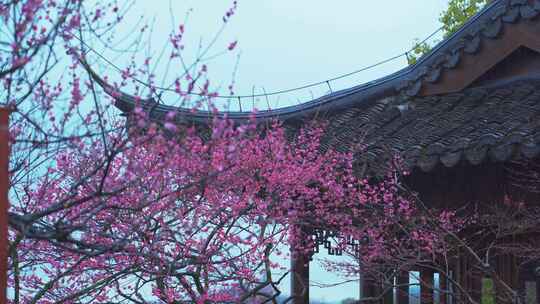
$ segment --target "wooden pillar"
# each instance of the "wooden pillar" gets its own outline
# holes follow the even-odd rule
[[[309,258],[306,253],[300,250],[295,250],[295,248],[291,246],[291,295],[293,298],[293,304],[309,304]]]
[[[469,294],[470,294],[474,301],[480,303],[482,298],[482,276],[478,274],[472,273],[471,272],[470,283]]]
[[[527,278],[526,274],[520,271],[518,278],[519,278],[518,283],[518,291],[521,303],[526,303],[527,295]]]
[[[453,281],[452,286],[452,303],[459,303],[464,297],[463,292],[465,281],[463,277],[463,272],[462,257],[458,255],[458,256],[453,259],[452,275]]]
[[[434,302],[434,296],[433,292],[434,282],[434,271],[431,269],[424,268],[420,270],[420,283],[421,303],[424,304],[433,304]]]
[[[470,259],[466,256],[460,256],[456,259],[453,272],[455,281],[458,286],[453,286],[452,298],[454,303],[470,303],[471,299],[476,302],[480,303],[482,295],[482,278],[481,274],[475,271],[474,266]]]
[[[467,281],[464,276],[464,267],[467,265],[464,265],[463,256],[457,256],[453,262],[453,279],[455,283],[453,284],[452,289],[453,290],[452,297],[454,303],[459,303],[465,299],[466,299],[466,295],[464,294],[464,290],[467,290]]]
[[[409,272],[407,271],[401,271],[398,276],[397,279],[397,304],[409,304]]]
[[[507,285],[515,291],[518,287],[518,275],[519,271],[516,258],[508,254],[502,254],[496,257],[496,272],[499,278]],[[513,303],[513,295],[501,284],[495,284],[496,304],[507,304]]]
[[[471,299],[476,302],[480,303],[482,296],[482,276],[474,270],[474,266],[469,257],[461,257],[461,262],[460,283],[466,292],[466,296],[462,297],[462,301],[470,302],[470,298]]]
[[[448,279],[446,275],[444,274],[439,272],[439,303],[442,304],[447,304],[448,302]]]
[[[7,287],[8,239],[8,210],[9,206],[8,199],[9,179],[8,174],[9,160],[9,116],[10,110],[5,108],[0,108],[0,303],[7,303],[6,294]]]

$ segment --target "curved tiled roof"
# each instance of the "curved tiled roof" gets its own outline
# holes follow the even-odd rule
[[[396,98],[382,99],[367,110],[353,107],[349,109],[329,116],[325,146],[347,151],[359,144],[365,147],[356,156],[358,170],[367,170],[371,173],[384,173],[392,155],[400,155],[406,168],[418,167],[425,171],[429,171],[439,164],[451,168],[465,159],[472,164],[478,164],[486,160],[505,161],[513,157],[533,158],[540,153],[540,75],[513,79],[491,86],[472,88],[460,92],[438,96],[414,97],[406,104],[395,105]]]
[[[540,150],[540,77],[529,75],[524,78],[496,82],[490,86],[466,89],[459,92],[434,96],[421,96],[420,92],[425,87],[438,82],[457,67],[464,56],[482,56],[484,40],[496,40],[503,35],[508,24],[521,22],[538,23],[540,12],[540,0],[500,0],[492,2],[463,26],[460,30],[440,43],[416,64],[388,76],[369,83],[336,92],[303,104],[256,113],[255,117],[260,120],[275,118],[281,119],[290,127],[298,126],[304,120],[315,116],[327,118],[329,122],[325,145],[346,151],[361,141],[365,146],[365,150],[357,155],[358,167],[377,173],[383,172],[388,155],[400,154],[408,168],[418,167],[428,172],[439,163],[450,168],[464,159],[473,164],[478,164],[487,158],[497,161],[505,161],[514,156],[536,157]],[[150,110],[153,119],[159,120],[172,111],[178,112],[179,123],[207,124],[214,115],[204,111],[192,112],[188,109],[179,108],[156,103],[151,99],[142,101],[142,105]],[[115,92],[84,63],[91,75],[117,99],[116,106],[122,111],[128,113],[133,110],[137,99],[126,94]],[[236,121],[246,120],[254,114],[245,112],[227,112],[227,117]]]

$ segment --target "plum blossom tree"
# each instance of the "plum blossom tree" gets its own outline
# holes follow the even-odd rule
[[[10,303],[100,303],[121,302],[202,303],[261,302],[276,303],[281,291],[279,285],[288,275],[276,261],[276,257],[289,257],[281,249],[291,244],[306,255],[311,255],[317,242],[311,236],[318,228],[340,233],[336,247],[362,259],[363,269],[385,270],[443,254],[455,243],[448,242],[462,226],[452,210],[426,211],[414,196],[402,186],[399,162],[381,179],[360,178],[355,172],[353,154],[322,149],[325,122],[307,122],[306,127],[293,134],[277,121],[249,121],[240,126],[218,115],[204,127],[178,124],[180,113],[170,111],[162,122],[151,121],[145,102],[162,98],[151,68],[152,58],[133,62],[121,71],[117,82],[113,77],[97,80],[88,68],[90,38],[113,50],[111,34],[127,12],[130,5],[114,1],[77,1],[29,0],[0,3],[2,31],[0,61],[3,102],[14,109],[10,129],[12,139],[11,180],[9,287]],[[171,31],[168,65],[179,64],[182,72],[171,81],[172,96],[195,111],[203,105],[216,111],[211,102],[215,96],[208,79],[208,66],[201,62],[208,48],[201,50],[201,58],[189,66],[184,59],[184,24]],[[122,89],[135,90],[139,104],[125,122],[113,112],[112,106]],[[327,266],[357,276],[358,268],[333,263]],[[234,14],[237,3],[233,2],[222,18],[225,25]],[[226,43],[225,52],[235,51],[237,41]],[[350,247],[351,240],[361,240],[361,246]],[[135,45],[143,40],[137,35]]]
[[[269,126],[262,134],[255,124],[235,126],[228,120],[215,119],[209,140],[202,139],[194,128],[166,130],[147,120],[143,109],[135,110],[137,124],[145,128],[126,137],[115,133],[107,134],[107,148],[101,139],[88,142],[81,141],[77,147],[60,152],[44,178],[27,190],[21,200],[24,205],[14,207],[10,219],[16,249],[11,286],[20,293],[20,300],[24,302],[43,300],[52,302],[93,301],[104,302],[120,298],[143,303],[149,299],[144,290],[167,304],[186,299],[202,303],[241,302],[257,296],[270,301],[280,294],[277,284],[283,277],[273,278],[273,270],[279,266],[269,258],[273,254],[280,255],[279,248],[304,236],[296,228],[326,226],[357,239],[367,237],[371,240],[365,250],[372,259],[385,255],[389,249],[383,235],[391,236],[398,221],[405,227],[414,210],[400,194],[392,178],[373,185],[353,175],[351,155],[332,151],[318,152],[322,128],[313,127],[300,133],[291,143],[279,123]],[[419,235],[426,235],[419,225],[410,226]],[[258,291],[271,285],[275,292],[267,294]],[[430,242],[430,238],[420,237],[409,242]],[[313,245],[308,242],[303,250],[310,251]],[[383,217],[372,215],[377,210]]]

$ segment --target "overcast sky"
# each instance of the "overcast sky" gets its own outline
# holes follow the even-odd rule
[[[237,72],[235,94],[250,95],[253,89],[259,94],[263,88],[268,92],[295,87],[323,80],[350,72],[402,53],[410,48],[415,38],[423,39],[439,27],[438,17],[446,6],[448,0],[413,0],[403,1],[335,0],[331,1],[309,0],[239,0],[236,14],[230,21],[214,47],[216,53],[225,49],[230,42],[238,40],[238,45],[234,52],[228,52],[207,63],[213,84],[226,88],[230,81],[235,67],[237,54],[241,54]],[[223,24],[222,17],[231,4],[232,0],[138,0],[131,9],[117,37],[130,33],[136,28],[138,18],[142,16],[153,25],[152,40],[149,44],[151,54],[156,55],[168,38],[172,23],[176,26],[185,19],[186,14],[189,10],[189,18],[186,24],[186,52],[193,55],[200,38],[205,45]],[[407,61],[403,57],[388,64],[366,71],[344,80],[331,83],[332,89],[336,90],[367,82],[405,67]],[[329,88],[324,86],[272,98],[270,102],[272,107],[288,105],[306,101],[325,93]],[[326,290],[312,288],[311,297],[334,301],[350,296],[358,297],[358,284],[351,284]],[[312,264],[311,278],[320,282],[331,283],[335,278]],[[122,64],[122,57],[114,57],[115,62]],[[260,109],[266,107],[259,104]]]

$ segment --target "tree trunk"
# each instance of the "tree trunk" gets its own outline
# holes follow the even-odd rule
[[[304,252],[306,251],[296,249],[294,245],[291,245],[291,295],[293,298],[293,304],[309,304],[309,256]]]

